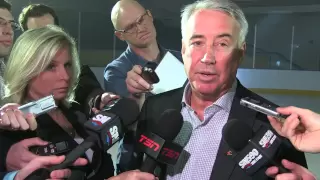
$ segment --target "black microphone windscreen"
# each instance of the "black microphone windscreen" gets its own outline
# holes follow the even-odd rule
[[[240,151],[242,149],[247,145],[249,140],[251,139],[253,135],[253,131],[251,127],[244,122],[241,121],[236,119],[232,119],[228,121],[228,123],[224,126],[223,131],[223,137],[226,142],[230,147],[236,151]]]
[[[152,132],[163,138],[164,140],[171,141],[177,136],[183,124],[183,118],[180,112],[176,110],[172,109],[167,109],[169,110],[164,111],[161,116],[155,124],[153,124],[151,131]]]
[[[104,109],[105,110],[114,114],[121,118],[123,125],[126,126],[131,125],[137,118],[140,112],[139,106],[138,105],[136,101],[132,99],[122,97],[122,98],[117,99],[108,104]]]
[[[82,125],[86,123],[88,120],[85,114],[79,111],[76,111],[75,114],[79,123]]]
[[[185,147],[189,141],[190,140],[193,128],[192,124],[190,122],[186,121],[185,122],[184,120],[183,125],[180,131],[176,137],[175,136],[174,142],[178,144],[183,147]]]

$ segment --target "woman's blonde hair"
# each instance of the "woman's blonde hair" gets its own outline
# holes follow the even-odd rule
[[[49,66],[59,50],[63,48],[68,48],[72,59],[71,60],[72,65],[70,79],[70,83],[67,95],[63,102],[65,105],[69,105],[74,99],[74,89],[75,89],[80,71],[79,58],[74,39],[59,27],[54,25],[49,25],[42,28],[28,30],[21,35],[17,40],[14,45],[8,61],[4,75],[5,91],[4,101],[22,104],[27,102],[26,95],[28,89],[28,85],[31,79],[35,78]]]

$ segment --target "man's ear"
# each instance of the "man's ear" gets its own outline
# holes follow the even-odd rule
[[[125,40],[122,33],[117,31],[114,32],[114,33],[116,37],[122,41],[126,41]]]
[[[149,15],[153,22],[153,16],[150,10],[147,10],[148,15]]]
[[[245,56],[246,46],[246,42],[244,42],[240,48],[239,50],[240,50],[239,54],[240,58],[240,62],[241,64]]]
[[[181,47],[181,54],[183,55],[185,52],[185,46],[183,38],[181,41],[182,46]]]

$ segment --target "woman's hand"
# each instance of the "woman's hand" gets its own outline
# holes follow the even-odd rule
[[[17,108],[21,105],[14,103],[8,103],[1,107],[0,112],[0,127],[1,129],[10,130],[35,130],[37,127],[37,123],[34,115],[30,113],[25,114]]]

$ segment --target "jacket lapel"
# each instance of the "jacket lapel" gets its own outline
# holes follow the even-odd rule
[[[220,145],[216,158],[211,175],[210,179],[214,180],[218,179],[222,179],[226,180],[230,179],[233,172],[236,167],[236,163],[232,160],[232,158],[235,153],[230,148],[226,142],[222,139],[220,143]],[[253,127],[255,118],[256,116],[256,112],[249,109],[241,105],[240,106],[240,102],[241,98],[246,97],[251,95],[251,92],[242,86],[238,80],[238,83],[236,93],[232,103],[232,105],[228,120],[228,121],[232,119],[237,119],[243,121],[245,121],[249,126]]]

